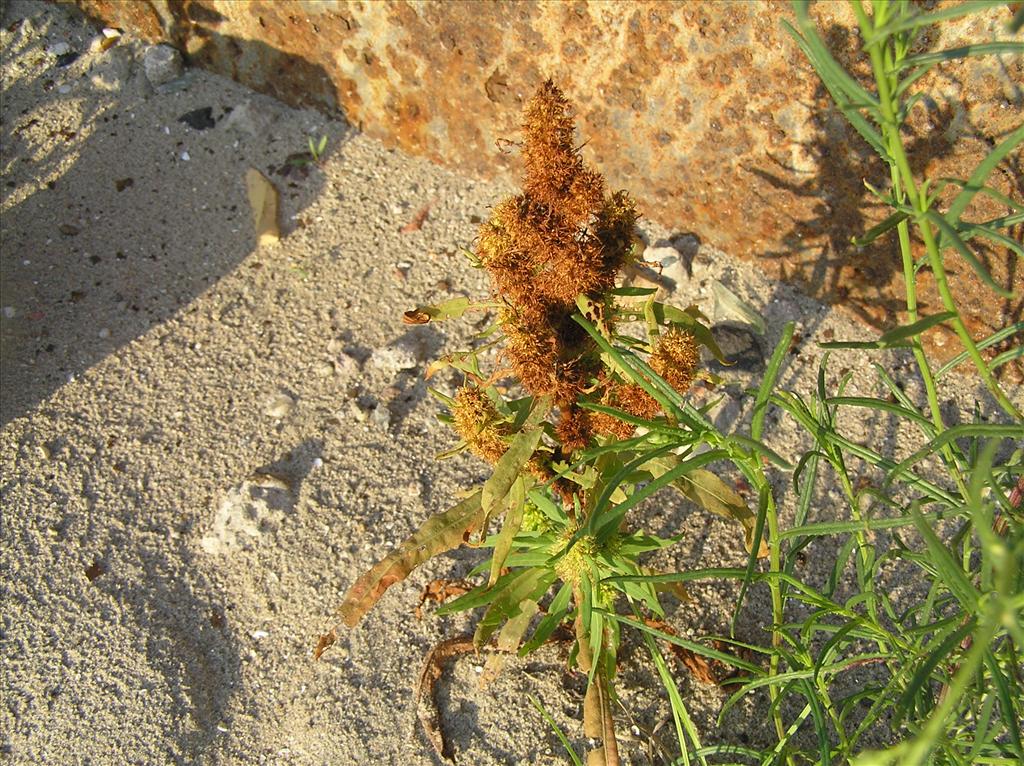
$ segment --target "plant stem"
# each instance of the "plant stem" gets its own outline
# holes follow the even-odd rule
[[[897,85],[896,76],[890,72],[897,60],[886,62],[886,43],[896,39],[880,40],[869,47],[868,51],[878,92],[882,128],[892,162],[893,189],[897,201],[908,200],[917,214],[916,221],[922,237],[938,291],[945,309],[957,315],[951,320],[954,330],[988,388],[1002,409],[1019,421],[1023,416],[1002,390],[967,330],[948,284],[948,278],[931,225],[924,217],[929,208],[927,194],[916,184],[899,132],[900,124],[893,94]],[[899,226],[905,278],[908,294],[907,305],[911,323],[916,319],[916,295],[914,291],[915,278],[907,224],[903,221]],[[852,5],[864,35],[868,37],[888,19],[889,2],[874,3],[875,17],[868,17],[858,1],[854,0]],[[944,431],[935,393],[934,382],[927,361],[919,347],[919,340],[915,339],[914,350],[925,384],[933,417],[938,428]]]

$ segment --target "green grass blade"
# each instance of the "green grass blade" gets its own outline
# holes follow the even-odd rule
[[[546,710],[538,698],[531,694],[527,693],[527,696],[535,708],[552,729],[569,756],[574,766],[583,766],[583,762],[573,748],[566,736],[550,714]]]
[[[899,71],[908,67],[923,66],[958,59],[1000,54],[1020,55],[1024,54],[1024,43],[1007,41],[1002,42],[980,43],[910,56],[906,58],[895,67],[893,71]]]
[[[985,186],[985,181],[995,168],[1020,144],[1024,141],[1024,123],[1012,133],[989,153],[982,162],[978,164],[964,188],[957,196],[945,214],[946,221],[951,225],[955,225],[969,205],[975,194]]]
[[[952,245],[958,253],[971,267],[982,281],[992,290],[1003,297],[1011,299],[1015,297],[1013,292],[1004,288],[998,284],[969,248],[951,224],[942,216],[934,210],[928,210],[925,214],[926,219],[934,224],[942,233],[944,242]]]
[[[755,399],[751,424],[751,435],[753,439],[758,441],[762,438],[764,421],[770,396],[776,384],[780,369],[790,346],[795,329],[795,323],[791,321],[786,324],[767,365]]]

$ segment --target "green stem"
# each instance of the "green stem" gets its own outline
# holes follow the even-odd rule
[[[868,49],[878,93],[882,120],[881,125],[892,161],[893,189],[898,202],[906,198],[918,214],[916,222],[921,234],[939,294],[945,309],[957,315],[951,320],[954,330],[988,388],[1001,407],[1014,419],[1020,420],[1023,416],[1002,390],[967,330],[948,284],[948,278],[931,224],[923,217],[929,208],[927,194],[916,184],[899,132],[898,110],[893,96],[898,80],[891,72],[896,61],[887,62],[886,40],[879,40]],[[874,20],[867,16],[858,1],[854,0],[852,4],[865,37],[870,36],[878,26],[884,25],[888,16],[889,3],[876,3]],[[904,264],[904,275],[908,291],[908,313],[913,306],[910,322],[916,317],[916,296],[911,300],[914,278],[909,236],[905,231],[899,236]],[[915,341],[915,354],[928,391],[929,403],[937,427],[942,428],[931,372],[923,355],[917,353],[919,342]],[[900,224],[900,229],[905,230],[906,222]]]

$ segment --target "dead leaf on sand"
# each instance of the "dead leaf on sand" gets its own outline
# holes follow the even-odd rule
[[[472,585],[464,580],[449,580],[440,578],[432,581],[425,586],[421,594],[421,598],[415,610],[417,620],[423,620],[422,608],[428,601],[439,604],[451,598],[463,595],[472,589]]]
[[[250,168],[246,173],[246,183],[248,195],[254,218],[255,230],[258,246],[262,246],[277,243],[280,239],[280,231],[278,221],[278,192],[271,182],[258,170]]]

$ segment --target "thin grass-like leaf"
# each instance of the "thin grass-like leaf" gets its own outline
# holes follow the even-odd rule
[[[906,212],[898,211],[893,213],[881,222],[870,229],[861,236],[852,238],[852,243],[859,247],[863,247],[876,240],[880,236],[897,227],[902,221],[907,220],[910,216]]]
[[[1013,292],[1004,288],[994,281],[990,273],[981,263],[962,239],[959,234],[947,220],[934,210],[928,210],[925,214],[926,219],[937,226],[942,233],[944,242],[952,245],[982,281],[992,290],[1003,297],[1010,298],[1015,297]]]
[[[997,344],[1008,338],[1018,334],[1024,335],[1024,322],[1018,322],[1002,329],[984,339],[977,344],[977,348],[981,350]],[[968,352],[964,351],[951,359],[934,373],[937,380],[969,358]],[[1024,346],[1024,342],[1020,345]]]
[[[762,439],[764,421],[767,411],[767,406],[771,392],[775,387],[782,364],[790,347],[795,329],[795,322],[789,321],[784,327],[780,338],[769,360],[756,395],[751,422],[751,435],[753,439],[758,440]]]
[[[550,714],[547,711],[536,697],[528,693],[527,696],[533,705],[552,729],[568,754],[574,766],[583,766],[583,762],[572,747],[566,736]]]
[[[906,68],[926,65],[965,58],[1002,54],[1019,55],[1024,54],[1024,43],[1007,41],[1000,42],[979,43],[925,53],[907,57],[896,66],[892,71],[899,71]]]
[[[974,196],[983,188],[988,177],[1003,160],[1019,145],[1024,141],[1024,123],[1012,133],[990,152],[975,169],[963,190],[956,197],[945,214],[946,221],[953,226],[957,222],[966,210]]]

